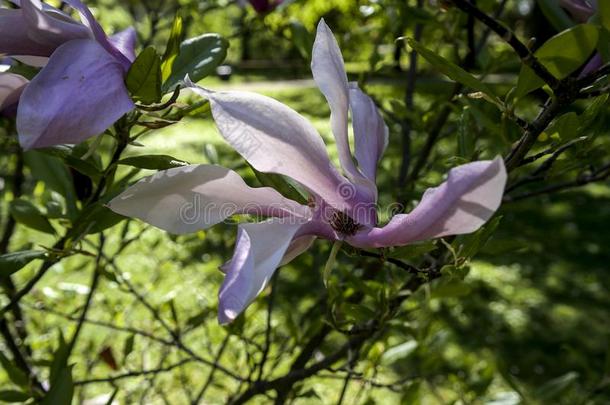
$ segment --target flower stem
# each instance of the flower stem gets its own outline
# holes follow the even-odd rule
[[[330,254],[325,265],[323,275],[323,280],[325,287],[328,287],[328,281],[330,277],[330,274],[334,266],[336,259],[337,254],[341,247],[343,241],[335,241],[331,249]]]

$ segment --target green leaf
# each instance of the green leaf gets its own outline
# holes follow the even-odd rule
[[[164,170],[177,167],[181,167],[189,165],[189,163],[184,161],[179,160],[171,156],[165,155],[142,155],[138,156],[128,157],[118,161],[118,164],[131,166],[143,169],[156,170]]]
[[[228,43],[224,38],[217,34],[205,34],[203,35],[185,40],[180,46],[179,54],[175,59],[172,66],[171,74],[164,83],[163,87],[165,91],[171,90],[173,88],[188,75],[193,82],[197,82],[211,74],[219,64],[223,62],[226,56],[228,47]]]
[[[274,173],[263,173],[255,169],[255,168],[248,164],[252,171],[263,186],[274,188],[276,190],[285,197],[293,200],[302,204],[307,204],[307,199],[291,184],[281,175]]]
[[[471,74],[457,65],[436,54],[416,41],[409,38],[407,42],[411,48],[418,52],[421,56],[442,73],[455,81],[484,94],[488,100],[503,109],[503,105],[501,101],[487,85]]]
[[[454,249],[458,250],[458,246],[461,245],[460,256],[470,259],[482,249],[493,234],[503,218],[500,215],[492,219],[475,233],[463,236],[455,240],[453,244]]]
[[[458,156],[465,159],[469,159],[473,155],[475,146],[474,119],[468,106],[465,106],[462,111],[458,128],[457,142],[458,146]]]
[[[0,277],[7,277],[16,272],[32,261],[36,259],[40,259],[45,256],[45,252],[38,250],[26,250],[24,251],[14,252],[5,254],[0,256]]]
[[[405,260],[409,260],[419,258],[423,255],[437,249],[436,241],[425,241],[427,242],[416,243],[411,245],[393,248],[387,253],[389,257],[401,259]]]
[[[41,402],[41,405],[53,405],[64,404],[68,405],[72,403],[74,391],[74,386],[72,376],[72,370],[73,366],[67,366],[59,369],[55,376],[52,380],[50,389]]]
[[[77,171],[87,176],[97,183],[101,179],[102,174],[91,158],[84,160],[77,156],[73,148],[65,145],[59,145],[42,149],[41,148],[40,152],[60,158],[63,162]]]
[[[161,69],[162,73],[162,82],[165,83],[172,73],[173,64],[180,52],[180,45],[184,38],[183,25],[183,20],[179,13],[175,15],[170,35],[162,61]]]
[[[534,395],[545,403],[550,403],[548,402],[556,398],[557,398],[564,393],[575,383],[579,376],[579,374],[575,372],[569,372],[561,376],[551,380],[547,382],[536,390]]]
[[[305,60],[311,60],[311,51],[313,47],[314,37],[300,21],[292,19],[289,23],[289,28],[291,35],[291,41],[301,55]]]
[[[77,237],[86,234],[92,234],[101,232],[117,224],[126,218],[126,217],[117,214],[105,206],[101,203],[96,203],[95,205],[89,208],[84,212],[81,215],[78,220],[79,226],[71,230],[70,236]]]
[[[541,10],[547,19],[551,24],[557,31],[562,31],[569,28],[574,25],[572,21],[568,15],[560,6],[558,0],[536,0]]]
[[[29,383],[28,376],[1,352],[0,353],[0,363],[2,367],[6,372],[9,379],[12,382],[16,385],[22,387],[27,387]]]
[[[131,352],[133,351],[135,342],[135,335],[131,335],[125,340],[123,348],[123,361],[124,365],[126,363],[126,359]]]
[[[591,56],[597,45],[599,37],[599,30],[594,24],[580,24],[564,31],[554,36],[544,43],[534,54],[538,59],[548,70],[552,74],[559,79],[563,79],[576,70]],[[520,73],[516,90],[514,96],[519,98],[544,85],[544,81],[536,75],[534,71],[527,66],[523,65]]]
[[[30,228],[46,233],[55,234],[55,231],[48,220],[38,209],[38,208],[28,201],[23,199],[16,199],[11,202],[10,209],[11,214],[16,222],[20,223]]]
[[[75,218],[77,211],[76,203],[77,199],[76,194],[70,173],[62,160],[56,157],[46,155],[37,151],[29,151],[24,154],[24,159],[27,165],[30,169],[34,178],[43,182],[51,189],[57,192],[65,198],[69,218]]]
[[[141,101],[146,104],[151,104],[159,101],[162,97],[161,88],[162,81],[161,74],[161,60],[154,47],[150,46],[143,50],[138,56],[127,73],[126,80],[126,85],[132,96],[136,99]]]
[[[390,348],[383,354],[381,358],[382,364],[386,365],[390,365],[395,362],[406,358],[412,354],[417,349],[418,345],[417,341],[413,340],[409,340],[409,341]]]
[[[0,393],[0,402],[13,403],[22,403],[26,401],[31,398],[30,394],[24,392],[11,390],[2,390]]]
[[[597,7],[600,25],[607,30],[610,30],[610,2],[602,0],[597,2]]]
[[[337,254],[341,247],[342,243],[341,241],[335,241],[332,246],[329,256],[324,267],[323,274],[323,282],[325,287],[328,287],[328,282],[330,278],[330,275],[335,265],[336,259]]]

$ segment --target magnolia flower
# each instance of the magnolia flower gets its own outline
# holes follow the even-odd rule
[[[268,217],[265,221],[239,224],[235,249],[232,259],[221,267],[226,276],[219,293],[219,322],[226,323],[234,320],[262,291],[278,266],[286,263],[309,248],[315,238],[342,241],[358,248],[373,248],[405,245],[418,241],[445,236],[473,232],[488,220],[500,205],[506,180],[505,169],[501,158],[462,165],[451,170],[446,181],[438,187],[427,190],[418,206],[411,213],[395,215],[384,227],[378,227],[375,207],[377,196],[375,182],[377,165],[387,145],[388,135],[387,128],[373,101],[353,83],[348,83],[340,50],[329,28],[321,20],[313,49],[312,71],[315,80],[330,105],[332,130],[335,138],[344,175],[331,163],[322,139],[312,125],[294,110],[271,98],[247,92],[214,92],[190,85],[194,92],[210,100],[213,117],[222,136],[257,170],[287,176],[303,187],[309,195],[309,205],[303,205],[288,199],[272,188],[251,188],[233,171],[216,165],[195,165],[170,169],[143,179],[112,200],[109,206],[114,212],[139,219],[177,235],[208,228],[234,214],[254,214]],[[351,108],[356,152],[352,156],[348,139],[348,112]]]
[[[0,8],[0,54],[8,55],[27,64],[44,67],[21,92],[17,114],[17,128],[21,145],[25,149],[43,147],[64,143],[77,143],[104,131],[124,114],[134,108],[124,83],[124,77],[134,59],[135,31],[131,28],[109,38],[86,6],[78,0],[64,0],[79,13],[82,23],[76,21],[61,11],[36,0],[13,1],[21,7],[17,9]]]

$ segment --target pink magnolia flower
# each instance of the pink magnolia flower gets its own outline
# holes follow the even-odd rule
[[[317,237],[335,241],[341,240],[358,248],[401,246],[428,239],[473,232],[486,222],[500,206],[507,174],[502,159],[470,163],[452,169],[444,183],[426,191],[420,203],[411,213],[395,215],[385,226],[378,227],[376,213],[377,189],[375,183],[377,165],[387,145],[387,128],[373,101],[353,83],[348,83],[340,50],[330,29],[321,20],[313,49],[312,71],[315,80],[330,105],[332,130],[336,141],[343,174],[330,162],[323,140],[311,124],[294,110],[271,98],[248,92],[215,92],[192,86],[194,92],[210,100],[213,117],[222,136],[257,170],[287,176],[303,187],[309,195],[309,205],[303,205],[286,198],[270,187],[251,188],[234,171],[215,165],[194,165],[162,171],[137,183],[112,200],[109,207],[117,213],[137,218],[172,233],[181,234],[209,228],[234,214],[258,214],[269,218],[261,222],[239,224],[234,257],[220,268],[227,274],[219,293],[219,322],[231,322],[249,305],[264,288],[278,266],[286,263],[305,251]],[[348,139],[348,113],[351,108],[356,153],[352,156]]]
[[[78,143],[92,136],[100,134],[124,114],[134,108],[124,83],[124,77],[134,59],[135,31],[131,28],[109,38],[86,6],[78,0],[64,0],[79,13],[82,22],[77,22],[61,11],[36,0],[13,1],[19,5],[19,9],[0,8],[0,54],[7,55],[28,64],[45,67],[21,91],[17,113],[17,128],[21,145],[25,149],[43,147],[64,143]]]

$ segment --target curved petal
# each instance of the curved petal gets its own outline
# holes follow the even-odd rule
[[[348,243],[358,247],[382,247],[406,245],[413,242],[450,235],[463,234],[475,231],[487,221],[494,213],[501,203],[507,176],[503,160],[499,157],[492,161],[479,161],[456,167],[449,172],[448,179],[438,187],[427,190],[418,206],[408,214],[401,214],[394,216],[386,226],[359,233],[347,239]]]
[[[23,55],[48,56],[60,45],[66,41],[74,38],[70,30],[66,33],[60,29],[39,31],[35,26],[33,30],[31,25],[25,17],[25,12],[21,9],[6,9],[0,8],[0,54],[9,55]]]
[[[15,105],[19,100],[19,98],[24,88],[27,84],[28,80],[22,76],[10,73],[0,73],[0,112]]]
[[[258,295],[265,288],[281,261],[293,237],[300,225],[286,223],[281,219],[276,218],[260,223],[246,223],[239,226],[235,249],[233,257],[225,269],[226,276],[219,292],[219,309],[218,316],[220,324],[225,324],[234,320]]]
[[[135,53],[136,39],[136,30],[132,27],[130,27],[113,35],[109,39],[109,40],[113,46],[121,52],[129,61],[133,62],[136,57]]]
[[[375,104],[371,98],[359,89],[357,83],[350,83],[349,96],[352,115],[355,145],[355,156],[362,172],[370,181],[375,182],[376,178],[377,165],[387,146],[388,142],[388,129]]]
[[[64,143],[78,143],[92,136],[100,134],[126,113],[133,109],[134,105],[125,89],[122,66],[96,42],[92,40],[73,40],[61,46],[54,52],[45,68],[31,81],[22,94],[18,109],[17,126],[20,143],[24,149],[43,147]]]
[[[93,36],[109,54],[115,57],[121,64],[126,73],[131,65],[131,61],[110,41],[104,31],[91,12],[80,0],[62,0],[78,12],[84,25],[88,27]]]
[[[331,127],[337,146],[341,166],[351,180],[361,177],[355,165],[351,154],[348,137],[348,118],[349,98],[348,83],[343,60],[338,44],[332,32],[322,18],[317,27],[317,32],[313,47],[311,68],[314,79],[329,104],[331,112]]]
[[[349,209],[349,204],[341,194],[341,187],[349,182],[339,174],[330,161],[321,138],[313,126],[298,113],[274,99],[253,93],[243,92],[214,92],[192,85],[191,90],[210,100],[213,117],[221,134],[229,144],[259,171],[276,173],[288,176],[328,202],[332,206],[338,209]]]
[[[250,188],[237,173],[224,167],[213,165],[192,165],[162,171],[141,180],[113,199],[108,205],[110,209],[122,215],[138,218],[157,227],[175,234],[182,234],[208,228],[235,214],[244,213],[264,216],[287,217],[296,224],[305,222],[310,214],[309,208],[284,197],[272,188]]]
[[[27,30],[27,34],[28,38],[39,43],[47,46],[53,50],[68,41],[76,39],[92,38],[91,32],[84,25],[80,24],[59,12],[54,12],[45,8],[45,5],[39,0],[21,0],[21,9]],[[23,52],[19,54],[29,54],[39,56],[49,56],[50,53],[39,55]]]
[[[280,266],[284,265],[290,262],[297,257],[309,249],[312,245],[316,238],[316,235],[306,235],[302,236],[294,237],[284,255],[280,264]]]

